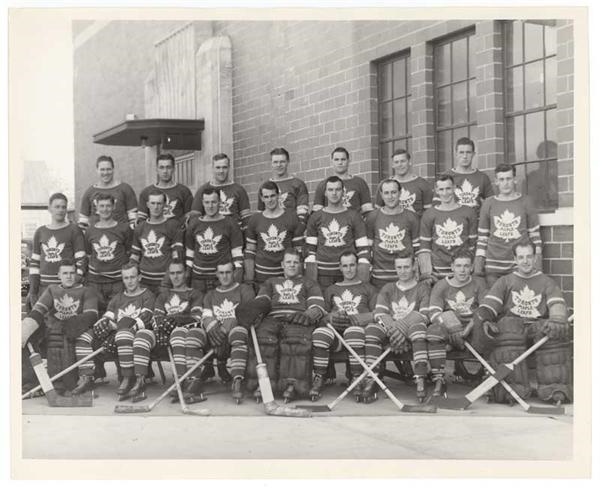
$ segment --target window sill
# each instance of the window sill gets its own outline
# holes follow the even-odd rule
[[[568,207],[566,208],[560,208],[551,213],[539,214],[539,220],[542,227],[550,226],[565,225],[574,225],[574,207]]]

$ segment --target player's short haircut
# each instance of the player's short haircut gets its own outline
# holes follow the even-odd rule
[[[101,193],[97,195],[95,199],[97,202],[109,200],[110,201],[113,206],[115,202],[115,197],[107,193]]]
[[[167,270],[168,269],[173,265],[176,265],[181,266],[184,270],[185,271],[186,266],[184,261],[180,259],[172,259],[169,263]]]
[[[284,258],[286,255],[289,255],[296,256],[301,262],[302,258],[301,253],[296,249],[291,247],[285,249],[283,254]]]
[[[394,151],[391,156],[392,160],[395,156],[405,154],[408,160],[412,159],[410,154],[406,149],[402,148]]]
[[[446,181],[451,181],[454,186],[454,177],[449,173],[441,173],[443,174],[439,174],[435,179],[436,184],[439,181],[443,182]]]
[[[390,183],[395,183],[399,193],[402,189],[401,183],[397,180],[393,178],[387,178],[383,180],[382,180],[380,184],[380,188],[382,188],[383,184]]]
[[[68,204],[68,200],[65,194],[58,192],[57,193],[53,193],[49,198],[49,205],[51,205],[52,204],[54,200],[64,200],[66,204],[67,202]]]
[[[264,189],[268,190],[275,191],[276,194],[279,194],[280,192],[278,185],[275,182],[271,181],[266,181],[262,183],[259,189],[259,195],[262,196],[262,190]]]
[[[415,258],[413,253],[406,251],[405,251],[398,253],[394,258],[394,264],[395,264],[397,259],[403,259],[410,258],[412,263],[414,263],[414,260]]]
[[[227,154],[223,153],[216,153],[212,158],[213,163],[220,160],[226,159],[228,163],[228,165],[230,164],[230,160]]]
[[[495,167],[494,173],[497,175],[498,173],[511,172],[512,172],[513,176],[516,176],[516,167],[513,165],[509,163],[501,163]]]
[[[224,258],[217,263],[216,268],[218,272],[219,267],[230,265],[232,269],[232,271],[235,270],[235,266],[232,260],[225,258]]]
[[[59,264],[58,270],[59,269],[60,271],[60,268],[65,267],[71,267],[76,268],[76,264],[75,264],[74,260],[70,259],[63,259]]]
[[[341,152],[345,153],[347,159],[349,160],[350,158],[349,153],[347,149],[343,147],[336,147],[331,153],[331,158],[333,158],[334,153],[339,152]]]
[[[342,187],[343,190],[345,187],[343,180],[338,176],[336,175],[332,175],[334,176],[329,176],[325,181],[325,188],[326,188],[328,183],[341,183]]]
[[[358,258],[356,253],[352,251],[346,251],[340,255],[340,264],[342,259],[342,258],[349,257],[351,256],[355,258],[356,262],[358,262]]]
[[[112,157],[107,155],[102,155],[98,157],[96,161],[96,169],[101,161],[106,161],[110,163],[112,168],[114,169],[114,161]]]
[[[457,259],[465,258],[470,260],[470,261],[472,265],[474,261],[474,257],[472,252],[468,250],[468,248],[461,246],[452,253],[452,255],[451,260],[453,264]]]
[[[133,261],[130,261],[126,263],[121,267],[122,272],[123,271],[128,271],[126,270],[136,269],[139,275],[139,266],[137,262]]]
[[[149,198],[152,196],[162,196],[163,200],[163,204],[164,202],[166,205],[167,199],[166,194],[160,190],[154,189],[148,193],[147,201],[149,201]]]
[[[457,150],[459,145],[470,145],[472,149],[473,152],[475,152],[475,143],[470,138],[464,137],[460,137],[456,142],[455,146],[455,150]]]
[[[220,193],[218,189],[214,187],[210,186],[208,186],[204,188],[202,192],[202,198],[204,198],[204,196],[207,196],[215,194],[219,197],[219,201],[220,199]]]
[[[285,156],[287,161],[289,161],[290,158],[289,153],[285,148],[281,147],[276,147],[278,148],[274,148],[270,153],[270,156],[281,155]]]
[[[517,248],[530,247],[535,256],[536,252],[536,248],[535,245],[532,240],[528,237],[527,236],[520,239],[516,242],[513,244],[512,248],[513,256],[516,256],[516,252]]]
[[[168,160],[170,161],[172,166],[174,167],[175,165],[175,159],[173,155],[169,153],[165,153],[157,156],[156,161],[157,166],[159,162],[160,161],[164,161]]]

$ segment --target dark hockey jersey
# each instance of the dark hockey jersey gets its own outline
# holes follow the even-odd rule
[[[415,212],[419,217],[423,215],[424,210],[431,207],[433,196],[433,188],[423,177],[417,176],[411,180],[403,182],[398,180],[401,186],[399,205],[403,208]],[[384,207],[384,202],[380,192],[382,183],[377,187],[375,202],[377,207]]]
[[[471,277],[467,283],[458,287],[451,284],[449,278],[446,277],[435,284],[431,292],[429,309],[429,313],[432,320],[439,314],[444,311],[454,311],[465,326],[472,318],[474,310],[482,303],[487,291],[486,281],[480,277]]]
[[[151,329],[152,313],[154,308],[155,296],[148,289],[142,288],[135,295],[130,295],[126,291],[119,293],[112,298],[109,303],[104,316],[117,323],[121,318],[128,317],[134,319],[140,319],[146,329]]]
[[[202,193],[205,188],[209,187],[213,187],[219,190],[220,198],[220,213],[225,216],[231,216],[241,227],[244,231],[251,213],[248,195],[245,189],[240,185],[234,182],[230,182],[225,184],[219,185],[208,182],[200,187],[196,193],[192,205],[192,210],[200,211],[204,215],[204,209],[202,201]]]
[[[344,207],[361,213],[365,213],[374,209],[371,200],[371,196],[369,188],[365,180],[357,176],[352,176],[347,179],[343,179],[344,186],[343,201]],[[327,206],[327,199],[325,194],[326,186],[326,178],[318,184],[315,192],[313,208],[313,212],[320,210]]]
[[[163,213],[167,219],[174,218],[182,223],[185,215],[191,209],[193,198],[191,191],[187,186],[180,184],[176,184],[166,188],[157,187],[156,185],[151,185],[143,189],[139,196],[138,215],[138,219],[140,220],[149,218],[149,212],[147,204],[149,194],[154,191],[162,192],[167,198]]]
[[[217,288],[209,290],[206,294],[203,301],[202,320],[205,327],[215,319],[221,322],[227,319],[236,319],[235,311],[238,306],[252,301],[255,297],[254,291],[249,285],[234,283],[230,287],[226,288],[219,286]]]
[[[137,201],[135,193],[131,187],[126,183],[122,182],[112,187],[104,188],[93,185],[87,189],[82,198],[78,223],[84,229],[98,221],[96,203],[98,194],[107,194],[112,196],[115,200],[113,215],[114,219],[119,222],[129,223],[133,227],[137,219]]]
[[[376,305],[377,295],[377,290],[370,284],[356,280],[355,283],[344,285],[340,283],[333,284],[327,288],[324,299],[327,311],[344,311],[349,315],[353,315],[367,313],[374,311]]]
[[[455,193],[457,201],[460,204],[474,209],[478,215],[483,201],[489,197],[494,196],[494,189],[488,176],[479,170],[475,169],[470,173],[459,173],[452,169],[449,172],[453,177],[455,185]],[[433,206],[440,203],[439,199],[436,195],[433,200]]]
[[[309,206],[309,199],[307,187],[304,181],[294,176],[292,176],[279,180],[269,179],[276,183],[279,189],[279,199],[281,207],[288,209],[296,213],[301,222],[306,222]],[[262,211],[266,208],[260,197],[259,192],[258,201],[258,210]]]
[[[116,223],[113,227],[99,228],[96,223],[88,228],[85,235],[86,246],[86,250],[89,257],[89,264],[88,277],[91,282],[100,283],[108,283],[122,280],[121,266],[127,263],[132,243],[133,232],[127,223]]]
[[[374,314],[375,318],[385,314],[390,315],[394,320],[403,319],[410,311],[415,311],[424,315],[428,314],[430,298],[430,287],[424,282],[417,282],[406,288],[396,282],[385,284],[379,293]]]
[[[272,308],[268,316],[275,317],[285,317],[292,313],[305,311],[311,307],[317,307],[324,311],[324,300],[319,285],[315,282],[301,276],[292,278],[278,277],[269,279],[261,285],[257,298],[265,297],[271,300]]]
[[[294,211],[287,210],[280,216],[275,218],[265,217],[262,212],[256,213],[250,218],[246,234],[247,245],[246,250],[246,256],[255,260],[255,277],[257,281],[262,282],[269,278],[277,276],[283,276],[283,270],[281,266],[285,249],[292,247],[301,247],[304,242],[304,227],[300,222]]]
[[[70,288],[64,288],[60,285],[53,285],[47,287],[33,308],[33,310],[38,312],[43,316],[49,315],[60,321],[68,319],[77,315],[90,312],[98,314],[98,306],[97,295],[91,288],[80,285],[76,285]]]
[[[202,316],[203,302],[203,296],[200,291],[190,288],[183,290],[177,290],[171,289],[167,292],[160,293],[156,299],[154,305],[154,316],[190,316],[199,321]]]

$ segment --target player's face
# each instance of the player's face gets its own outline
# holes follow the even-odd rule
[[[114,174],[114,169],[110,161],[100,161],[97,166],[97,171],[100,181],[105,184],[108,184],[112,182]]]
[[[67,202],[62,199],[54,199],[49,205],[49,211],[51,215],[56,221],[61,222],[65,221],[67,213]]]
[[[342,272],[344,279],[349,281],[354,280],[357,274],[357,260],[355,256],[345,256],[340,259],[340,271]]]
[[[496,178],[495,182],[498,188],[500,194],[506,195],[510,195],[514,190],[516,182],[515,176],[514,176],[512,171],[508,171],[504,172],[500,172],[496,174]]]
[[[394,264],[395,270],[400,281],[406,282],[411,280],[414,275],[414,264],[412,258],[395,258]]]
[[[58,273],[58,277],[60,281],[63,288],[71,288],[75,284],[76,276],[76,266],[61,266]]]
[[[229,165],[229,161],[226,159],[222,159],[213,162],[213,173],[214,179],[216,183],[220,184],[224,183],[228,181]]]
[[[349,161],[347,156],[345,152],[334,152],[331,158],[333,170],[339,175],[345,175],[348,171]]]
[[[342,201],[343,193],[343,186],[341,182],[329,182],[326,184],[326,188],[325,192],[328,202],[332,204],[337,204]]]
[[[400,192],[396,183],[392,182],[387,182],[383,184],[382,183],[381,192],[382,199],[386,207],[393,209],[397,207],[399,203]]]
[[[148,197],[147,206],[151,217],[156,218],[163,216],[163,213],[165,204],[164,200],[164,196],[156,195],[151,195]]]
[[[202,200],[204,209],[206,216],[210,217],[214,217],[219,211],[219,201],[220,203],[219,197],[217,193],[213,193],[208,195],[203,195]]]
[[[186,276],[185,271],[185,267],[180,264],[174,264],[169,266],[169,278],[171,282],[173,287],[176,288],[182,287],[185,283]]]
[[[470,258],[456,258],[452,263],[451,268],[453,272],[455,279],[460,283],[467,282],[472,272],[472,264]]]
[[[392,168],[394,175],[402,177],[406,175],[409,171],[411,167],[411,162],[407,155],[408,154],[401,154],[395,155],[392,159]]]
[[[300,274],[300,260],[298,256],[291,254],[285,254],[283,260],[281,264],[284,272],[284,276],[287,278],[294,278]]]
[[[534,271],[535,259],[535,254],[533,249],[529,246],[517,246],[515,252],[515,256],[514,256],[518,271],[524,274],[529,274]]]
[[[457,167],[464,169],[470,169],[474,155],[474,151],[470,144],[466,144],[462,145],[458,145],[455,151],[455,159]]]
[[[455,186],[452,181],[448,180],[442,181],[436,181],[436,193],[440,199],[441,202],[445,204],[452,203],[455,199]]]
[[[279,204],[279,195],[273,190],[265,189],[261,189],[261,199],[264,204],[266,209],[272,211],[278,208]]]
[[[159,160],[157,164],[157,173],[159,181],[163,183],[167,183],[171,182],[174,170],[173,164],[172,164],[171,160]]]
[[[98,214],[102,220],[107,220],[111,218],[114,207],[113,203],[107,199],[105,200],[101,200],[97,201],[96,208]]]
[[[286,177],[287,173],[289,162],[285,156],[286,155],[272,155],[271,159],[273,174],[278,177]]]
[[[140,280],[141,278],[138,272],[137,268],[130,268],[122,271],[122,278],[125,288],[127,292],[134,292],[138,289]]]
[[[233,267],[230,263],[225,265],[221,265],[217,266],[216,274],[220,284],[223,287],[228,287],[232,285],[234,280],[233,271]]]

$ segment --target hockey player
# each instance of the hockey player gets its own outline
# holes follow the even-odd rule
[[[306,242],[309,256],[305,260],[307,277],[318,282],[323,290],[343,278],[339,268],[339,260],[342,253],[349,251],[356,252],[359,258],[358,273],[360,280],[368,281],[369,265],[369,252],[365,224],[357,212],[345,206],[343,201],[344,183],[338,176],[333,176],[326,179],[325,190],[327,198],[327,206],[311,215],[308,222],[306,233]]]
[[[202,185],[195,194],[190,215],[194,216],[205,214],[204,200],[203,193],[206,188],[214,188],[219,192],[220,214],[233,218],[234,222],[238,224],[243,233],[244,232],[251,214],[248,195],[245,189],[239,184],[234,182],[229,179],[230,164],[230,158],[224,153],[220,153],[213,156],[213,180]]]
[[[98,182],[89,187],[85,192],[82,198],[78,222],[78,224],[84,231],[90,225],[96,222],[98,218],[96,206],[97,194],[102,193],[111,195],[115,200],[115,206],[113,216],[116,221],[128,223],[133,228],[137,220],[137,201],[135,193],[131,187],[126,183],[114,180],[114,162],[112,157],[103,155],[98,157],[96,163],[96,167],[99,178]]]
[[[425,281],[417,282],[415,277],[416,271],[416,264],[413,255],[405,254],[395,257],[394,263],[398,278],[397,282],[384,285],[378,296],[374,313],[375,319],[383,323],[369,324],[366,329],[366,356],[367,364],[373,363],[382,352],[384,344],[388,342],[395,353],[400,353],[408,350],[412,345],[415,378],[417,387],[417,397],[420,402],[426,397],[425,384],[425,377],[427,373],[427,356],[426,333],[428,320],[427,315],[429,306],[430,292],[429,286]],[[377,400],[377,385],[372,377],[368,377],[365,381],[361,398],[366,404]],[[379,365],[374,371],[379,372]]]
[[[424,211],[431,207],[433,195],[431,185],[423,178],[415,174],[413,168],[410,155],[406,149],[396,149],[391,156],[391,168],[393,173],[392,178],[401,184],[401,192],[399,198],[399,205],[403,208],[415,212],[420,218]],[[376,207],[384,207],[384,201],[381,192],[381,182],[376,193]]]
[[[33,333],[43,326],[45,319],[47,327],[46,335],[47,339],[47,365],[48,375],[52,377],[75,362],[75,344],[79,336],[92,327],[98,316],[97,300],[96,295],[92,289],[77,283],[76,278],[76,267],[74,262],[70,260],[64,260],[59,263],[58,270],[58,277],[61,284],[51,284],[40,297],[29,314],[22,322],[22,347],[24,347]],[[77,379],[77,372],[73,372],[62,377],[53,384],[58,394],[68,394],[76,387]],[[93,374],[93,361],[79,366],[79,374],[83,377]],[[78,393],[75,389],[74,394]]]
[[[204,293],[218,285],[215,275],[218,263],[232,261],[235,265],[234,281],[242,282],[243,270],[243,235],[237,223],[230,217],[223,215],[220,211],[220,195],[222,191],[212,187],[202,189],[202,203],[204,211],[204,215],[190,220],[185,234],[186,264],[192,273],[192,287]]]
[[[329,313],[325,316],[324,321],[329,323],[341,333],[346,341],[364,361],[365,343],[365,329],[367,325],[373,323],[373,312],[375,308],[377,297],[377,291],[371,284],[363,282],[357,278],[357,269],[358,259],[355,253],[347,252],[340,257],[340,269],[343,275],[343,280],[328,287],[324,296],[326,309]],[[313,363],[314,376],[312,385],[309,395],[312,401],[316,401],[320,397],[330,358],[330,352],[337,352],[342,350],[343,346],[328,327],[316,327],[312,335]],[[350,367],[351,384],[362,372],[362,368],[353,355],[348,355]],[[354,393],[359,401],[361,388],[360,384],[355,388]]]
[[[350,209],[364,215],[373,210],[373,205],[371,201],[371,196],[369,188],[365,180],[360,177],[351,175],[348,170],[350,158],[348,151],[342,147],[336,147],[331,154],[331,162],[335,175],[343,181],[343,189],[342,204],[346,209]],[[322,209],[328,205],[328,198],[326,186],[329,179],[325,179],[318,184],[315,193],[313,207],[313,213]]]
[[[191,191],[187,186],[176,182],[174,178],[175,158],[170,154],[160,154],[157,158],[156,166],[157,170],[157,183],[149,186],[143,189],[139,196],[138,217],[138,223],[146,220],[149,216],[149,211],[147,206],[147,202],[149,194],[155,191],[162,192],[166,197],[166,203],[163,210],[164,216],[168,219],[174,218],[182,225],[185,216],[191,209],[193,198]]]
[[[432,276],[435,280],[451,275],[452,256],[456,250],[466,248],[473,252],[477,236],[477,218],[474,210],[469,207],[460,205],[456,202],[454,179],[449,173],[436,178],[436,194],[441,202],[430,209],[426,210],[421,220],[420,231],[420,248],[418,252],[418,259],[421,276],[425,278]]]
[[[284,250],[291,247],[301,250],[304,243],[304,226],[300,222],[293,210],[283,208],[279,205],[280,197],[278,185],[272,181],[267,181],[261,185],[259,192],[264,211],[253,214],[249,221],[246,235],[245,268],[245,279],[247,283],[255,283],[259,285],[269,278],[284,275],[281,266]]]
[[[238,405],[242,400],[248,353],[248,332],[246,328],[237,325],[236,315],[235,311],[238,306],[250,303],[255,297],[254,291],[250,286],[234,281],[234,266],[232,262],[225,262],[217,265],[217,277],[220,283],[215,289],[209,290],[204,298],[202,319],[211,347],[216,350],[218,373],[224,383],[232,380],[232,396]],[[226,364],[230,349],[231,360],[231,374],[227,371]]]
[[[457,202],[461,205],[473,208],[478,216],[483,200],[494,195],[494,191],[488,176],[479,170],[472,167],[475,150],[475,144],[470,138],[462,137],[457,140],[455,146],[455,167],[449,171],[454,180]],[[440,201],[436,198],[434,198],[434,204]]]
[[[550,339],[535,352],[538,397],[545,401],[566,402],[572,400],[572,359],[570,351],[571,332],[567,320],[567,307],[561,290],[552,279],[536,269],[536,244],[526,237],[512,246],[517,269],[499,278],[489,290],[473,317],[472,344],[481,353],[486,355],[491,351],[489,360],[492,367],[511,362],[526,349],[527,336],[536,341],[547,335]],[[506,380],[521,397],[527,397],[531,392],[527,362],[518,363]],[[498,402],[513,402],[501,385],[493,389],[492,397]]]
[[[164,208],[167,197],[162,192],[154,190],[148,194],[147,204],[150,214],[149,219],[139,224],[134,231],[131,259],[139,264],[141,276],[141,283],[155,295],[160,294],[161,285],[171,259],[183,259],[183,231],[178,222],[172,219],[167,219],[164,215]]]
[[[394,263],[394,258],[402,253],[412,254],[419,251],[419,218],[416,213],[400,205],[401,185],[396,179],[386,179],[380,185],[384,206],[369,214],[366,219],[367,234],[369,245],[372,251],[372,256],[371,260],[373,264],[371,283],[379,290],[386,283],[396,282],[397,278]]]
[[[447,276],[436,283],[431,292],[429,307],[429,312],[431,323],[427,330],[428,354],[434,386],[433,393],[434,397],[443,395],[446,389],[444,377],[447,352],[447,345],[454,349],[464,350],[464,338],[465,332],[470,330],[474,311],[482,302],[487,290],[485,280],[480,277],[472,277],[473,254],[465,248],[458,248],[451,258],[451,275]]]
[[[276,183],[280,192],[278,196],[281,207],[295,212],[300,222],[305,225],[308,217],[309,201],[308,191],[304,181],[288,173],[288,168],[290,160],[288,151],[284,148],[276,148],[270,151],[272,171],[272,175],[269,181]],[[265,210],[265,203],[263,200],[261,191],[259,188],[258,203],[258,210],[261,211]]]
[[[516,192],[516,168],[509,164],[501,164],[496,167],[495,172],[499,195],[488,198],[484,203],[480,212],[475,269],[475,274],[486,277],[489,288],[501,276],[510,273],[514,265],[512,250],[512,245],[527,235],[536,247],[536,268],[541,271],[542,247],[538,214],[531,198]]]

